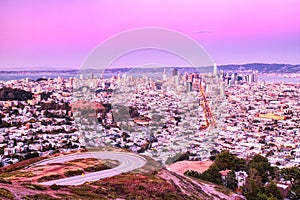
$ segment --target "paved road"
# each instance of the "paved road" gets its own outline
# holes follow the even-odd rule
[[[61,156],[49,159],[47,159],[37,163],[30,167],[49,164],[54,163],[62,163],[73,160],[78,159],[90,158],[118,160],[120,164],[116,167],[111,169],[85,174],[83,177],[82,175],[50,181],[44,182],[39,184],[48,185],[56,184],[59,185],[79,185],[85,183],[85,182],[96,181],[100,179],[117,175],[137,169],[145,165],[147,161],[143,157],[136,154],[124,152],[89,152],[85,153],[81,153],[69,155]]]

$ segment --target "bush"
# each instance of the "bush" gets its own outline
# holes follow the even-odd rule
[[[228,151],[222,151],[221,153],[217,154],[215,159],[214,162],[219,169],[221,170],[225,170],[230,169],[228,170],[238,171],[243,170],[244,172],[247,168],[247,165],[245,160],[237,157],[237,156],[233,154]]]
[[[200,173],[196,171],[192,170],[187,170],[189,171],[185,171],[184,174],[186,176],[188,176],[196,178],[200,178]]]
[[[108,166],[104,165],[97,165],[95,166],[91,166],[84,168],[84,171],[89,172],[95,172],[104,170],[108,169],[112,169]]]
[[[193,170],[189,170],[184,173],[184,175],[196,178],[201,179],[205,181],[207,181],[218,184],[222,184],[221,174],[218,172],[220,171],[218,167],[214,164],[210,166],[208,170],[204,171],[203,173],[199,173],[199,172]]]
[[[78,175],[80,175],[84,172],[81,170],[74,170],[72,171],[67,171],[63,174],[67,177],[70,177]]]
[[[44,190],[48,189],[44,186],[36,184],[32,184],[31,183],[27,184],[23,184],[22,186],[25,186],[23,187],[34,190],[39,190],[41,191]]]
[[[53,175],[45,176],[41,177],[37,179],[37,182],[42,182],[54,180],[63,178],[63,176],[58,174],[51,174]]]
[[[59,190],[62,186],[54,184],[49,187],[53,190]]]

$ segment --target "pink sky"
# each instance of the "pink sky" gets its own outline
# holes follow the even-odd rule
[[[1,69],[6,69],[26,67],[31,68],[45,67],[68,68],[78,68],[89,53],[94,47],[109,37],[120,32],[135,28],[150,27],[158,27],[172,29],[184,33],[201,44],[217,64],[261,62],[268,63],[281,63],[300,64],[300,0],[253,0],[249,1],[233,0],[194,0],[180,1],[168,0],[164,1],[102,0],[75,0],[71,1],[51,0],[47,1],[29,0],[16,1],[6,0],[0,0],[0,63]]]

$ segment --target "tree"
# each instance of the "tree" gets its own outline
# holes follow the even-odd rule
[[[265,192],[268,197],[273,197],[277,199],[278,200],[282,200],[283,198],[282,194],[281,193],[277,187],[275,182],[274,181],[270,181],[272,182],[265,188]]]
[[[228,169],[236,171],[245,170],[246,170],[247,166],[246,165],[246,161],[243,159],[239,158],[235,155],[231,153],[228,151],[223,151],[217,155],[215,159],[215,163],[220,170],[224,170]]]
[[[261,177],[257,175],[257,170],[253,168],[252,167],[249,171],[249,175],[246,179],[246,181],[245,185],[243,189],[243,193],[247,200],[256,200],[261,199],[259,200],[265,199],[263,194],[264,190],[263,185],[261,181]]]
[[[218,165],[212,164],[209,168],[209,169],[205,171],[201,174],[200,174],[199,178],[203,180],[209,181],[217,184],[222,184],[222,180],[220,172],[219,174],[220,169],[216,166]]]
[[[212,161],[214,161],[216,158],[216,156],[212,155],[212,157],[211,155],[209,159]]]
[[[4,153],[4,147],[0,147],[0,155],[3,155]]]
[[[263,193],[263,187],[258,184],[252,179],[247,179],[246,182],[245,188],[243,194],[246,198],[248,200],[267,200],[267,196]]]
[[[226,185],[225,186],[233,190],[235,190],[237,187],[237,182],[236,178],[235,173],[234,171],[230,171],[228,174],[226,181]]]
[[[196,178],[200,178],[200,173],[196,171],[192,170],[187,170],[189,171],[184,172],[184,175]]]
[[[281,174],[285,180],[287,180],[291,181],[292,187],[290,193],[288,197],[292,200],[296,200],[300,199],[300,165],[297,167],[285,168],[281,170]]]
[[[213,149],[210,153],[211,155],[215,155],[221,153],[219,151],[214,149],[214,151]]]
[[[25,157],[24,155],[25,159],[29,159],[37,157],[39,157],[39,156],[38,152],[34,151],[32,152],[30,152],[26,154],[25,153]]]
[[[198,172],[193,170],[189,170],[184,173],[184,175],[189,176],[200,179],[214,183],[218,184],[222,184],[221,174],[218,172],[220,171],[218,167],[214,164],[212,165],[211,165],[209,169],[203,172],[202,174]]]
[[[258,154],[254,156],[253,156],[249,163],[249,168],[253,168],[257,170],[257,175],[261,177],[262,178],[262,182],[265,183],[269,181],[269,176],[275,177],[274,176],[274,168],[272,167],[268,161],[268,159]]]

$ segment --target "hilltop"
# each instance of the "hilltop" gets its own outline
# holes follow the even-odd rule
[[[55,185],[47,186],[40,185],[39,183],[34,181],[36,175],[30,170],[23,167],[27,164],[37,161],[35,160],[27,160],[26,163],[17,163],[4,169],[0,175],[0,195],[2,199],[49,199],[53,200],[58,199],[129,199],[185,199],[196,200],[201,199],[205,200],[210,199],[224,199],[222,200],[240,199],[239,196],[222,186],[206,182],[202,182],[167,170],[167,169],[159,167],[159,165],[149,158],[147,158],[149,161],[147,165],[140,169],[129,173],[124,173],[120,175],[103,179],[93,182],[86,183],[78,186],[59,186]],[[70,167],[69,163],[66,167]],[[61,168],[63,165],[59,164]]]

